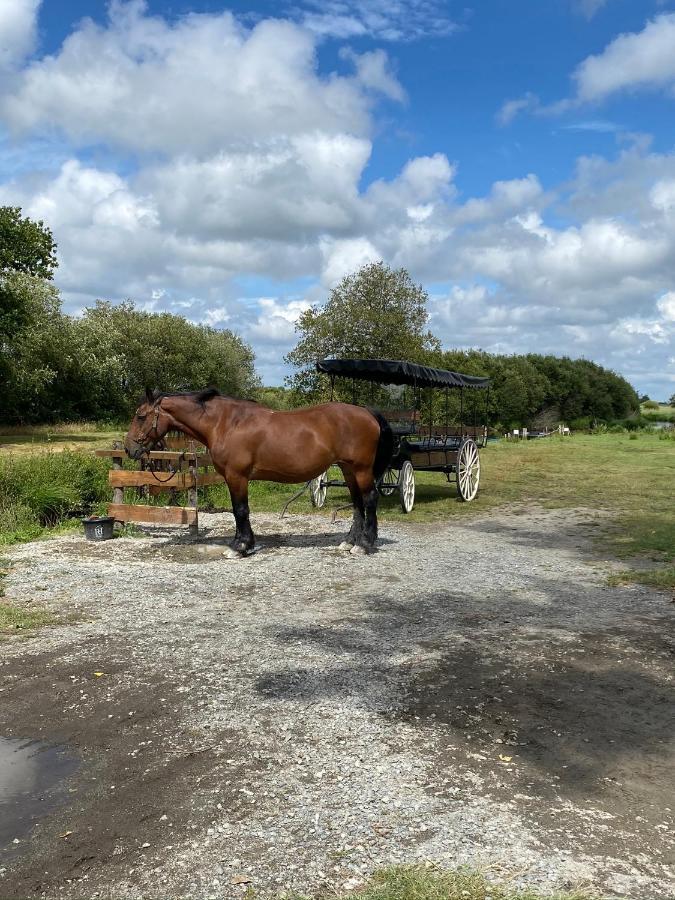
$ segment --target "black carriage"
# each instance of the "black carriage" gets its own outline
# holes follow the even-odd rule
[[[398,409],[381,408],[382,393],[377,398],[377,404],[390,423],[395,437],[394,455],[378,486],[380,493],[386,497],[398,492],[402,509],[407,513],[413,509],[415,497],[415,471],[437,472],[445,475],[448,482],[455,483],[458,496],[467,503],[476,497],[480,480],[480,463],[479,450],[485,446],[487,439],[487,414],[489,398],[489,379],[416,364],[410,362],[380,359],[325,359],[316,364],[317,370],[329,376],[331,383],[331,400],[335,393],[336,379],[352,379],[352,402],[359,400],[356,382],[368,382],[374,386],[398,386],[411,402]],[[342,480],[332,479],[327,471],[310,483],[310,493],[314,506],[324,506],[328,487],[345,486]],[[441,392],[441,403],[422,402],[422,391],[432,397]]]

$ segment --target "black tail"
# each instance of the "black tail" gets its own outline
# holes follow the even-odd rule
[[[374,479],[376,483],[380,480],[390,463],[392,458],[394,447],[394,438],[392,430],[386,418],[380,413],[374,410],[370,410],[380,426],[380,434],[373,466]]]

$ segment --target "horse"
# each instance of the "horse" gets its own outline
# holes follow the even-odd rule
[[[248,486],[250,480],[265,480],[283,483],[300,483],[314,479],[335,463],[341,468],[354,507],[351,531],[339,547],[355,554],[373,551],[377,537],[377,483],[387,468],[393,452],[393,433],[386,419],[378,412],[349,404],[334,402],[286,411],[273,410],[250,400],[239,400],[223,395],[215,387],[200,391],[165,393],[148,390],[136,412],[124,440],[125,451],[136,461],[158,444],[169,431],[180,431],[208,447],[214,468],[224,477],[230,493],[237,530],[226,555],[246,556],[254,550],[255,538],[249,521]]]

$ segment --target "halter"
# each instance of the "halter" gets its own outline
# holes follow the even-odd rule
[[[154,417],[151,425],[142,436],[134,442],[140,446],[143,452],[147,454],[149,451],[144,445],[149,439],[152,432],[155,431],[157,440],[160,440],[157,431],[158,421],[161,410],[161,399],[159,399],[154,407]]]

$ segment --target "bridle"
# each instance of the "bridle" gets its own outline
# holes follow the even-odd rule
[[[159,416],[161,411],[161,399],[156,402],[154,409],[154,416],[153,421],[150,427],[140,439],[135,442],[142,446],[145,453],[149,452],[145,446],[144,446],[149,439],[152,432],[155,431],[156,439],[160,440],[157,430]]]
[[[157,431],[159,416],[161,412],[161,399],[159,399],[154,406],[154,415],[152,423],[145,433],[136,443],[140,445],[142,450],[142,455],[149,455],[150,451],[145,445],[150,438],[153,431],[155,432],[156,440],[161,441]],[[166,478],[159,478],[155,470],[154,461],[150,458],[147,462],[147,469],[156,481],[161,484],[168,483],[173,478],[177,471],[169,463],[169,470]],[[179,458],[180,463],[184,458],[185,454],[183,452]]]

